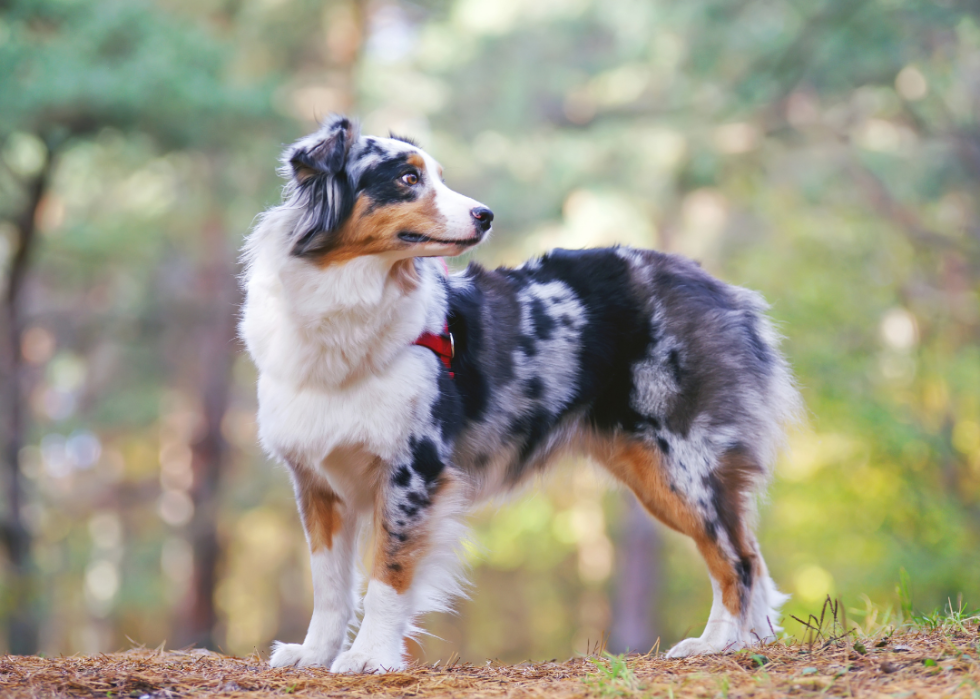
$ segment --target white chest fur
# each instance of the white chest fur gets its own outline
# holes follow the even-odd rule
[[[440,332],[445,321],[446,294],[438,261],[419,260],[420,284],[407,291],[391,277],[391,261],[368,256],[325,269],[280,253],[260,238],[252,241],[251,260],[246,272],[246,298],[239,330],[258,369],[259,431],[262,445],[270,455],[321,472],[339,492],[356,490],[366,464],[379,458],[389,462],[404,456],[419,406],[431,404],[436,388],[437,361],[429,350],[411,344],[424,331]]]
[[[328,471],[348,471],[348,466],[331,456],[357,449],[389,462],[404,457],[412,426],[418,421],[417,406],[430,404],[436,385],[428,376],[432,362],[431,353],[422,347],[407,348],[379,374],[370,374],[348,385],[326,388],[321,387],[301,388],[264,374],[260,375],[258,385],[260,438],[267,452],[277,457]],[[334,487],[340,489],[344,473],[326,474]]]

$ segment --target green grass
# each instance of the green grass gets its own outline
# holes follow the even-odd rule
[[[936,609],[929,613],[917,613],[914,606],[911,580],[907,572],[902,569],[897,586],[898,608],[878,606],[864,595],[864,608],[845,608],[841,600],[826,597],[819,615],[811,614],[806,620],[792,617],[804,627],[803,642],[809,644],[830,642],[835,643],[849,640],[855,651],[865,655],[869,646],[879,647],[893,634],[905,632],[919,632],[932,633],[957,631],[966,633],[980,624],[980,609],[968,610],[960,595],[955,604],[950,598],[942,609]]]
[[[803,644],[809,646],[808,655],[820,650],[837,648],[858,654],[850,657],[879,657],[876,652],[890,648],[891,637],[897,635],[908,639],[908,634],[942,635],[959,633],[977,637],[973,651],[968,653],[947,641],[948,649],[936,649],[937,657],[958,657],[968,661],[980,657],[980,610],[968,610],[960,597],[955,603],[950,599],[944,607],[928,613],[918,613],[913,605],[912,586],[908,575],[903,569],[896,587],[898,607],[880,607],[864,596],[864,608],[846,608],[840,599],[826,598],[818,614],[810,614],[806,620],[794,617],[804,628]],[[583,680],[591,695],[604,698],[623,697],[666,697],[673,699],[673,687],[661,684],[656,692],[639,680],[634,669],[646,656],[629,658],[600,651],[585,659],[595,668]],[[770,658],[764,648],[739,650],[734,656],[746,658],[738,663],[750,673],[758,686],[769,685]],[[719,673],[711,679],[716,685],[715,695],[727,699],[732,689],[732,681],[727,673]],[[927,657],[920,662],[934,674],[942,671],[937,659]],[[801,681],[818,674],[818,667],[807,666],[797,671]],[[972,688],[972,699],[980,699],[980,690],[973,679],[966,679],[961,686]],[[787,635],[775,644],[784,647],[795,647],[801,640]],[[824,694],[848,669],[841,669],[819,693]]]
[[[587,674],[583,681],[591,691],[601,697],[616,697],[635,696],[644,689],[630,668],[624,654],[614,655],[604,651],[603,658],[586,658],[596,668],[597,672]]]

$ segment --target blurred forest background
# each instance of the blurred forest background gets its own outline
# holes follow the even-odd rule
[[[793,614],[815,611],[826,594],[841,596],[848,608],[882,614],[897,603],[894,584],[909,570],[917,609],[980,602],[980,47],[980,5],[974,0],[418,0],[0,0],[0,469],[2,473],[1,650],[55,654],[196,643],[240,654],[303,638],[312,604],[306,547],[285,471],[269,463],[256,446],[254,370],[235,337],[237,250],[256,213],[278,201],[277,152],[332,110],[358,115],[368,133],[413,135],[445,165],[447,183],[495,210],[495,237],[471,257],[485,264],[518,263],[549,248],[627,243],[687,254],[729,282],[758,289],[770,300],[811,414],[809,424],[794,435],[761,514],[763,550]],[[611,647],[640,649],[700,632],[711,602],[707,576],[691,543],[657,526],[586,464],[576,462],[503,506],[484,510],[474,519],[473,592],[456,617],[438,616],[415,653],[431,662],[455,649],[472,661],[565,658],[608,633]]]

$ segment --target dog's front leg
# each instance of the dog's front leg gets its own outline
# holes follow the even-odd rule
[[[314,597],[314,609],[307,635],[302,644],[275,643],[270,660],[271,667],[297,666],[321,666],[329,668],[343,647],[354,615],[355,602],[354,560],[356,548],[357,516],[318,476],[305,471],[302,467],[292,466],[295,493],[310,549]]]
[[[420,612],[445,606],[446,597],[453,594],[457,579],[453,570],[456,517],[460,510],[461,481],[451,468],[445,468],[433,448],[414,449],[411,463],[394,468],[386,484],[379,489],[375,509],[375,542],[373,567],[364,602],[364,615],[360,629],[350,649],[340,655],[330,668],[334,672],[378,673],[403,669],[405,665],[405,637],[410,632],[413,618]]]

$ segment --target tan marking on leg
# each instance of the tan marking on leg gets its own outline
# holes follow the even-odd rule
[[[294,468],[296,483],[296,495],[302,521],[307,533],[311,553],[315,553],[323,548],[331,549],[334,535],[342,528],[343,503],[333,490],[317,478]]]
[[[637,441],[615,439],[595,447],[594,454],[601,463],[622,482],[630,488],[649,512],[666,525],[692,538],[704,559],[712,576],[721,586],[723,602],[728,610],[737,618],[740,614],[742,606],[738,575],[732,562],[719,545],[708,533],[707,524],[701,516],[681,494],[671,489],[659,453],[655,450]]]
[[[742,596],[739,581],[739,577],[727,556],[723,552],[715,541],[703,535],[692,535],[698,549],[705,561],[713,578],[719,583],[722,591],[722,599],[725,606],[734,617],[739,618],[742,610]]]
[[[595,455],[602,464],[633,491],[647,510],[666,525],[679,532],[689,535],[700,529],[704,529],[704,524],[682,496],[672,490],[667,479],[658,453],[638,442],[622,439],[618,439],[601,445],[595,451]]]
[[[394,543],[383,521],[376,519],[375,532],[376,549],[371,577],[389,585],[400,594],[405,592],[410,587],[418,560],[422,557],[428,548],[421,528],[413,530],[405,542]]]
[[[724,530],[741,565],[749,567],[750,583],[748,589],[744,584],[739,586],[740,594],[748,594],[750,587],[761,578],[759,567],[760,556],[755,538],[749,528],[749,497],[754,485],[764,475],[764,470],[753,458],[749,451],[741,447],[727,451],[719,460],[718,466],[712,474],[711,483],[716,492],[715,506],[720,525]]]
[[[712,481],[722,505],[719,509],[718,515],[722,526],[725,530],[735,550],[740,557],[750,557],[755,553],[747,542],[746,522],[747,510],[747,498],[754,485],[763,475],[763,469],[744,448],[736,448],[728,451],[722,456],[716,469],[712,475]]]
[[[385,511],[384,493],[379,493],[379,501],[376,506],[374,534],[375,538],[375,552],[371,577],[389,585],[401,594],[409,588],[413,580],[418,563],[430,550],[430,535],[433,522],[431,513],[440,498],[448,496],[449,491],[457,486],[455,478],[444,472],[436,488],[429,498],[431,503],[426,509],[426,516],[420,523],[405,532],[406,539],[401,541],[390,533],[386,524],[391,518]]]

